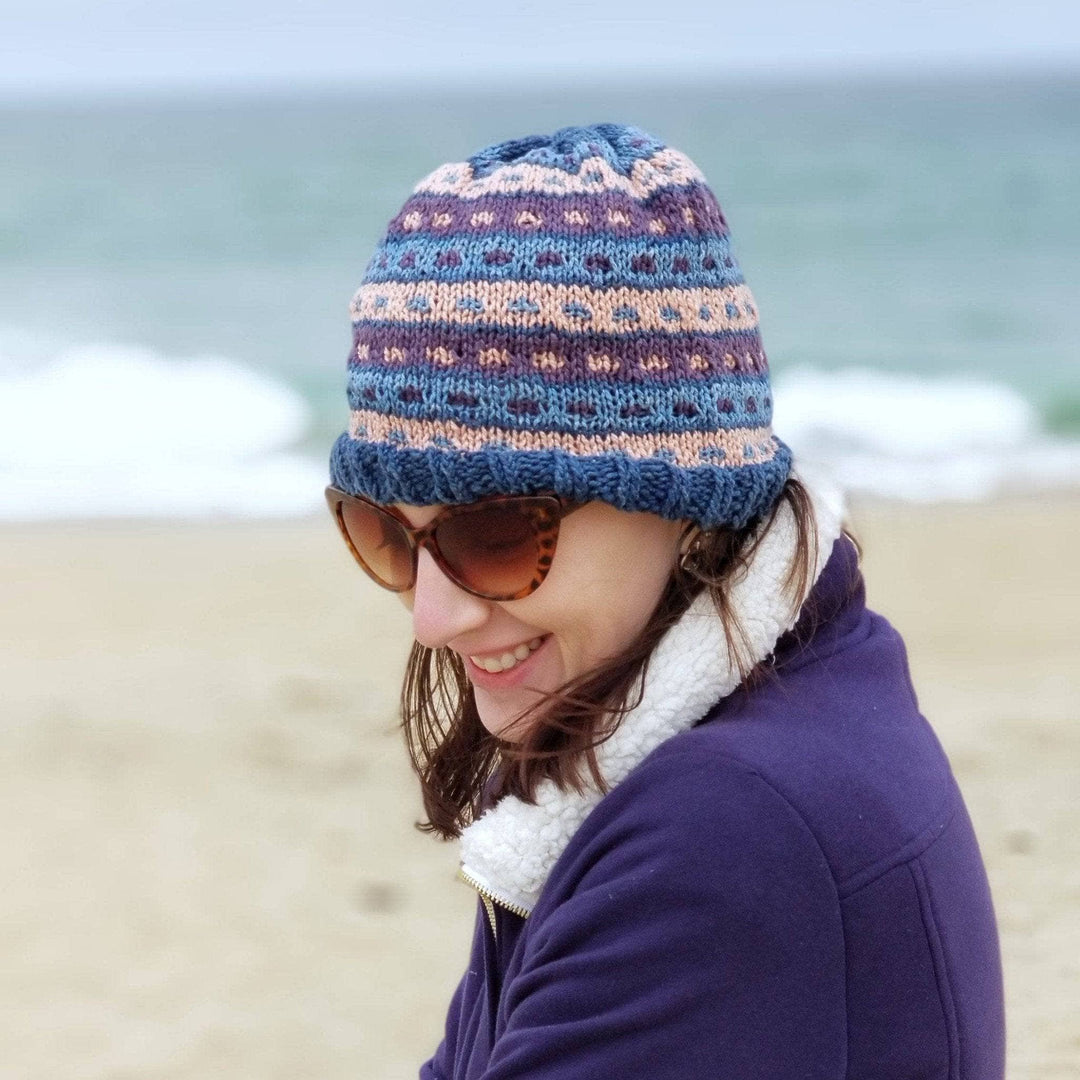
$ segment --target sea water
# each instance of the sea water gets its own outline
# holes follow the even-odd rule
[[[405,87],[293,96],[0,103],[0,515],[7,519],[103,515],[297,514],[319,509],[329,446],[346,422],[347,305],[383,227],[425,172],[494,141],[596,120],[636,123],[688,153],[704,170],[731,224],[736,253],[757,300],[775,386],[775,430],[809,466],[828,469],[851,489],[899,499],[980,499],[1006,491],[1080,486],[1080,208],[1080,74],[991,73],[929,79],[913,71],[903,78],[754,83],[626,80],[624,85],[543,85],[417,93]]]

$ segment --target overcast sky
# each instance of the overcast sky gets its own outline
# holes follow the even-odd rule
[[[0,18],[0,89],[5,95],[62,90],[247,86],[331,85],[342,82],[431,83],[579,77],[585,79],[696,72],[732,73],[924,66],[1048,65],[1080,68],[1079,0],[791,0],[620,0],[548,0],[541,4],[501,0],[308,0],[302,4],[277,0],[22,0]]]

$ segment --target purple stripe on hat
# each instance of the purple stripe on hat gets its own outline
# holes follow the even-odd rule
[[[563,196],[531,195],[526,203],[520,196],[492,194],[469,200],[450,195],[413,194],[388,226],[388,238],[429,233],[436,236],[504,230],[516,232],[575,235],[609,233],[621,236],[680,236],[725,235],[729,229],[711,189],[698,182],[682,187],[661,188],[642,202],[622,192],[605,191],[595,195],[576,194]]]
[[[633,382],[643,379],[701,378],[712,373],[762,374],[768,371],[768,363],[758,331],[728,331],[712,334],[690,333],[609,335],[597,333],[570,334],[545,330],[530,333],[487,326],[436,326],[359,323],[355,329],[350,364],[429,364],[438,369],[480,370],[518,374],[543,372],[556,381],[595,378],[602,372],[614,383]]]

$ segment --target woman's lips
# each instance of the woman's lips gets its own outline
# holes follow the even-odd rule
[[[522,660],[518,660],[509,669],[492,672],[478,665],[471,655],[466,657],[466,672],[475,685],[488,689],[509,688],[520,684],[535,665],[535,658],[542,652],[551,635],[542,635],[527,643],[530,648],[529,654]],[[536,641],[540,643],[534,648],[530,647]],[[509,654],[514,654],[516,650],[507,650]]]

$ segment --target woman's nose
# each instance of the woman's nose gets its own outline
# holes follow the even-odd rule
[[[418,555],[416,580],[412,597],[412,614],[414,637],[420,644],[433,649],[443,647],[461,635],[482,625],[490,614],[490,602],[464,591],[446,576],[426,549],[421,548]]]

